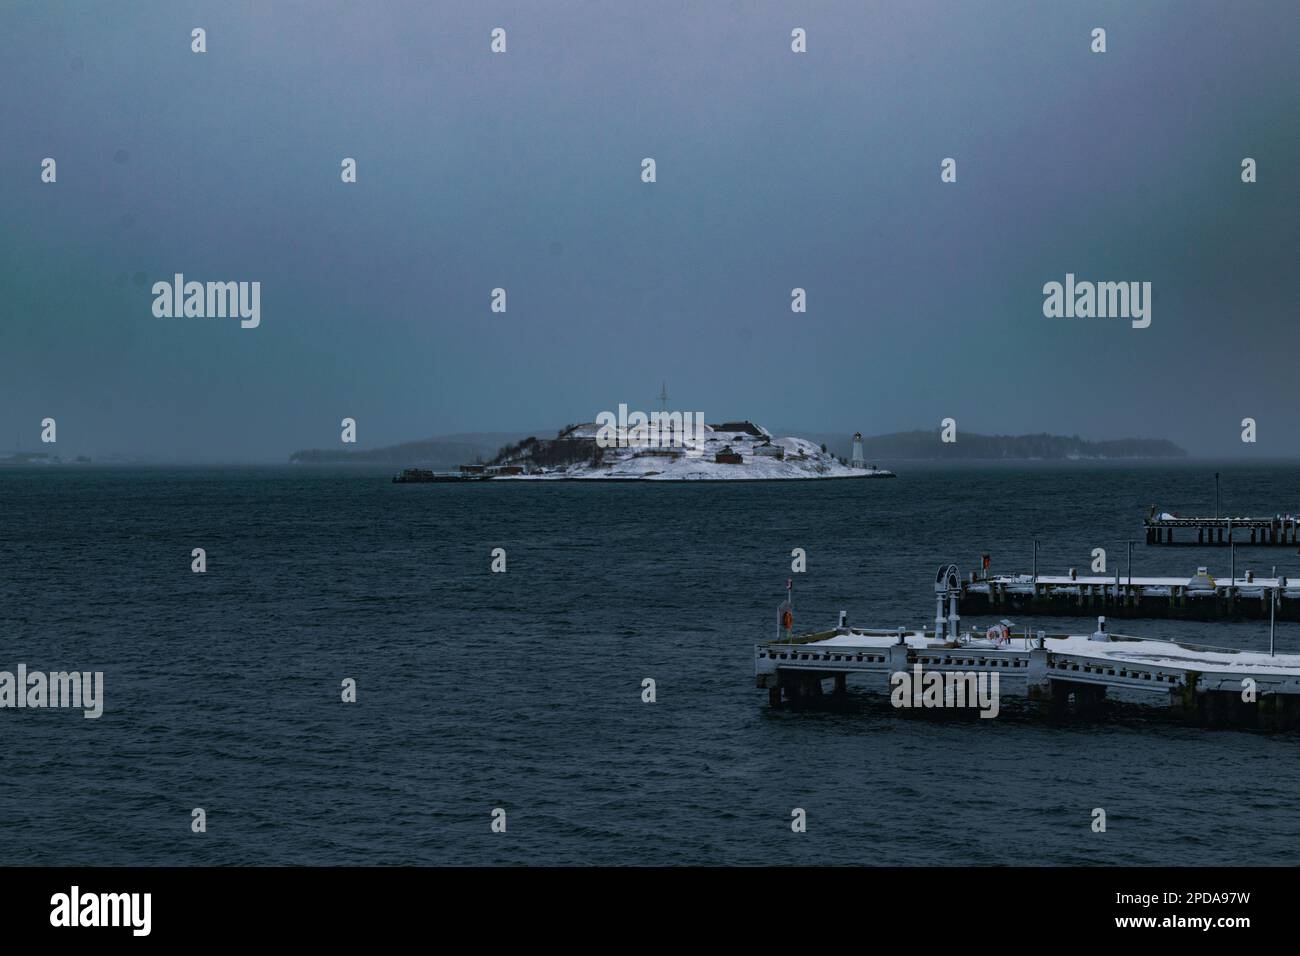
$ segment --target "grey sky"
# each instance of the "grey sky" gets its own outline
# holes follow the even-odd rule
[[[933,427],[948,415],[969,431],[1167,437],[1200,454],[1294,455],[1300,447],[1294,281],[1300,256],[1300,19],[1294,3],[552,2],[266,2],[86,4],[43,1],[0,6],[0,446],[36,447],[42,417],[59,420],[59,451],[282,461],[295,447],[338,447],[340,418],[356,417],[362,447],[457,431],[551,430],[624,403],[649,410],[665,378],[675,407],[818,432]],[[1043,318],[1041,287],[1073,271],[1080,279],[1151,281],[1153,325],[1137,331],[1121,320]],[[262,326],[246,331],[235,320],[154,318],[150,286],[179,272],[188,279],[261,281]],[[1259,445],[1242,449],[1239,421],[1258,418]],[[507,288],[509,312],[489,313],[489,291]],[[790,313],[792,287],[808,289],[809,313]],[[508,54],[489,53],[489,31],[508,30]],[[1259,161],[1259,183],[1240,183],[1243,156]],[[790,53],[790,29],[808,30],[808,54]],[[342,157],[358,159],[358,183],[339,182]],[[940,183],[940,159],[957,158],[958,183]],[[58,183],[39,182],[43,157],[58,160]],[[1089,32],[1106,28],[1108,53],[1091,54]],[[639,181],[644,156],[657,159],[658,183]],[[206,28],[208,53],[189,51],[194,26]]]

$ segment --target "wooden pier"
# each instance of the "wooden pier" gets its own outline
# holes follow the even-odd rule
[[[1083,616],[1104,615],[1114,618],[1164,618],[1193,621],[1224,621],[1259,620],[1300,621],[1300,580],[1291,581],[1284,577],[1258,577],[1248,570],[1244,576],[1216,578],[1201,569],[1192,577],[1108,576],[1005,574],[974,578],[961,584],[957,608],[962,615],[1022,616],[1027,615]],[[1276,608],[1269,606],[1276,594]]]
[[[1156,514],[1154,512],[1145,520],[1146,544],[1155,546],[1226,547],[1233,545],[1267,547],[1300,547],[1300,515],[1277,515],[1265,518],[1239,517],[1185,517],[1164,513]]]
[[[997,674],[999,696],[1019,696],[1046,703],[1052,713],[1094,714],[1107,699],[1164,707],[1170,715],[1197,724],[1283,729],[1300,727],[1300,655],[1277,655],[1138,638],[1111,634],[1017,636],[998,643],[974,636],[946,639],[943,631],[842,628],[775,640],[755,647],[756,686],[767,689],[772,706],[814,704],[831,695],[846,695],[849,678],[869,691],[890,695],[894,675],[922,671],[956,675]]]

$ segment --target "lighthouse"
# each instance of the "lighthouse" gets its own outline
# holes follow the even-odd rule
[[[864,468],[864,462],[862,444],[862,436],[860,432],[855,432],[853,437],[852,456],[851,463],[853,468]]]

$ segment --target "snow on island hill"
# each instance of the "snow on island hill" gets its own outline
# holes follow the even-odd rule
[[[716,481],[878,478],[894,477],[893,473],[861,461],[861,435],[855,435],[853,461],[841,460],[814,442],[795,437],[776,437],[760,426],[745,421],[710,425],[701,423],[700,435],[688,444],[654,447],[642,442],[619,442],[612,446],[605,440],[597,441],[601,426],[594,422],[567,426],[552,439],[530,437],[501,449],[490,463],[461,465],[459,479],[528,480],[695,480]],[[436,474],[408,468],[395,481],[439,481]]]

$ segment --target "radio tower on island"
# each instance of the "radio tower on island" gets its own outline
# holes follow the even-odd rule
[[[661,393],[659,397],[661,405],[661,410],[666,413],[667,411],[668,395],[666,391],[666,382],[661,382]]]

